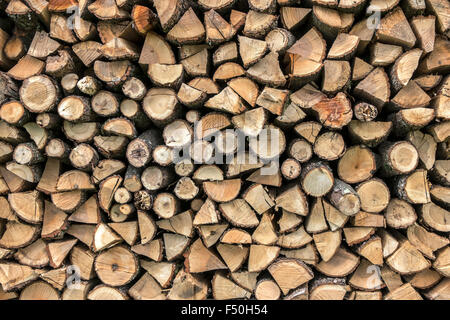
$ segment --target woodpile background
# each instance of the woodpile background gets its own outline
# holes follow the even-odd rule
[[[75,0],[0,0],[0,299],[428,299],[450,299],[450,121],[450,4],[448,0]]]

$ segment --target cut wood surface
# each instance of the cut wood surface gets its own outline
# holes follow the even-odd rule
[[[391,300],[450,299],[450,40],[450,6],[447,0],[121,0],[0,0],[0,298],[29,300],[78,299],[101,300],[194,299]],[[76,288],[68,281],[77,272],[81,282]]]

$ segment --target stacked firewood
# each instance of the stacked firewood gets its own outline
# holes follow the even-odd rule
[[[450,299],[450,38],[450,1],[444,0],[152,0],[0,0],[0,241],[0,299],[373,299]]]

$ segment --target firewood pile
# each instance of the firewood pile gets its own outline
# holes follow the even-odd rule
[[[348,300],[450,299],[450,21],[449,0],[247,0],[0,0],[0,293],[0,299],[323,299]]]

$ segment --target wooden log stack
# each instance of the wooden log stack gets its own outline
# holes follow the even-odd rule
[[[450,2],[446,0],[105,0],[83,1],[59,0],[0,0],[0,299],[319,299],[348,300],[450,299]]]

